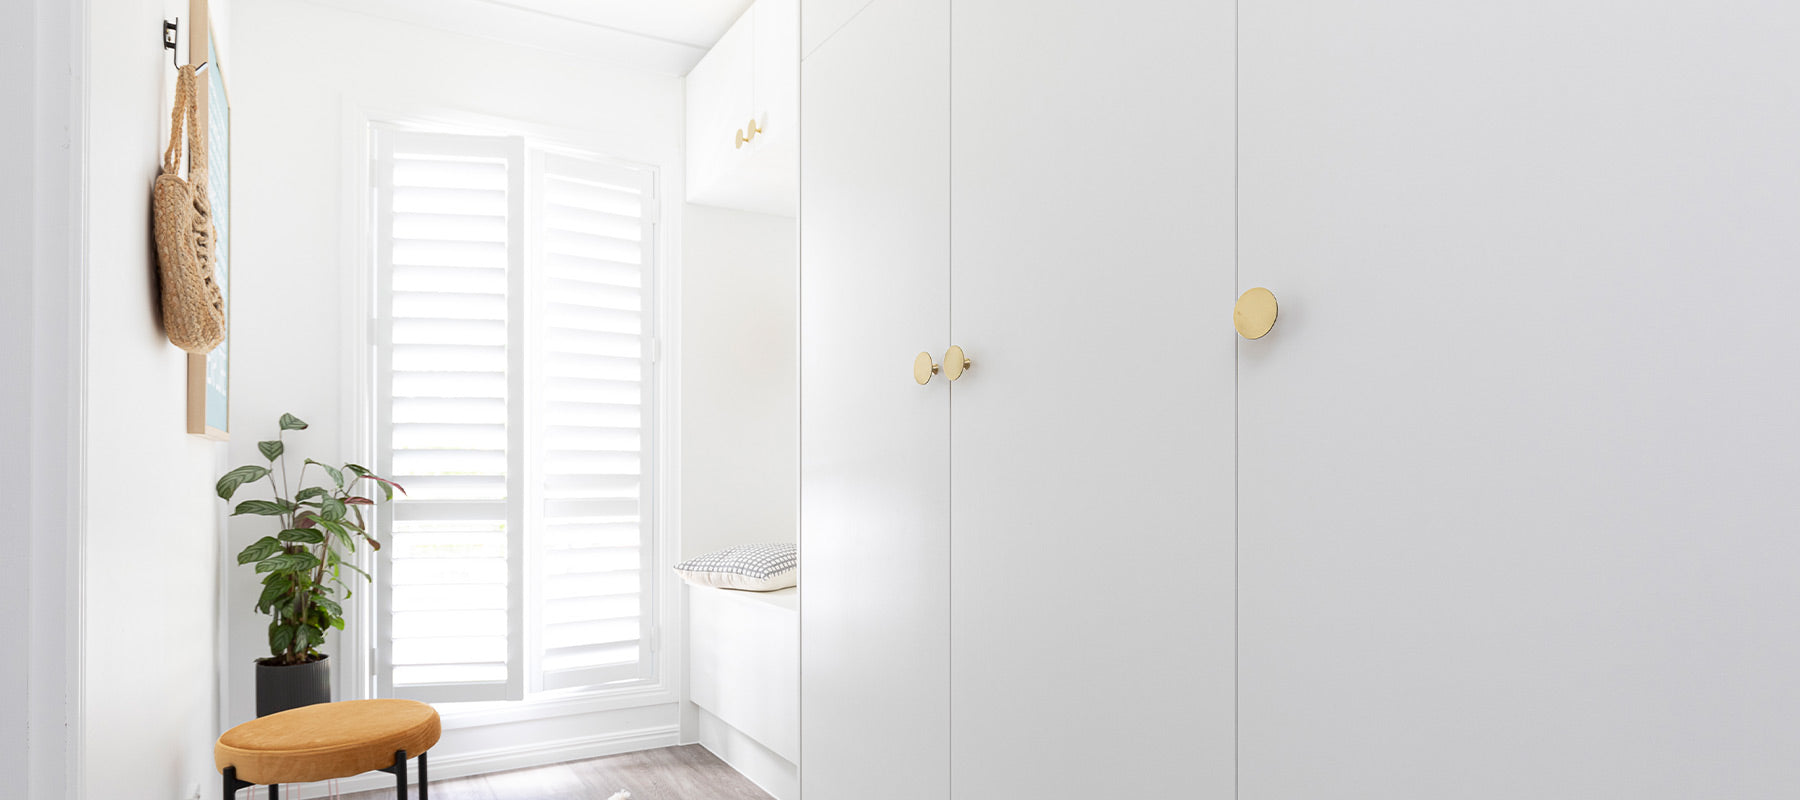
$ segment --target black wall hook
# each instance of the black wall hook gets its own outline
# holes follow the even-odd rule
[[[182,66],[179,50],[179,36],[180,22],[178,17],[172,21],[164,19],[162,29],[164,48],[172,53],[171,59],[174,66],[178,69]],[[195,69],[196,75],[203,74],[211,62],[200,63]]]
[[[163,41],[165,49],[171,51],[173,64],[176,68],[180,67],[180,55],[178,50],[179,32],[179,17],[172,21],[165,19],[163,23]]]

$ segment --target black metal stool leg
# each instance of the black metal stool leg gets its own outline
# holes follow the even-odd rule
[[[392,773],[396,775],[397,800],[407,800],[407,772],[406,767],[407,755],[405,750],[398,750],[395,754],[395,761],[393,766],[379,770]]]
[[[280,783],[269,785],[270,795],[269,793],[270,800],[279,800],[280,796]]]
[[[226,768],[222,774],[223,779],[224,799],[231,800],[239,789],[250,787],[254,785],[238,779],[234,765]]]
[[[429,800],[428,767],[428,753],[422,752],[418,757],[419,776],[418,774],[419,794],[420,800]]]

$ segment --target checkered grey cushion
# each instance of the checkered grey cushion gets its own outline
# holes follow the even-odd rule
[[[677,565],[675,569],[687,583],[701,586],[758,591],[772,591],[797,585],[797,548],[795,544],[769,543],[736,546],[695,558]]]

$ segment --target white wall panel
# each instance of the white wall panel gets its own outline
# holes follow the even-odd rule
[[[150,193],[170,128],[163,93],[174,85],[174,68],[157,35],[165,17],[189,17],[186,1],[126,0],[89,11],[87,240],[89,249],[87,310],[85,522],[85,625],[81,671],[86,795],[185,797],[198,788],[216,792],[210,744],[217,735],[217,641],[221,501],[212,492],[219,446],[185,432],[187,354],[169,343],[162,328],[156,263],[149,237]]]
[[[798,382],[798,245],[795,219],[702,206],[688,205],[684,212],[682,339],[682,559],[691,558],[736,544],[795,541],[798,536],[799,387]]]

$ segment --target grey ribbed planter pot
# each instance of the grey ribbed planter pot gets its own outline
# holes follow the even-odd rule
[[[271,666],[260,663],[256,664],[256,714],[260,717],[286,710],[331,701],[329,657],[297,666]]]

